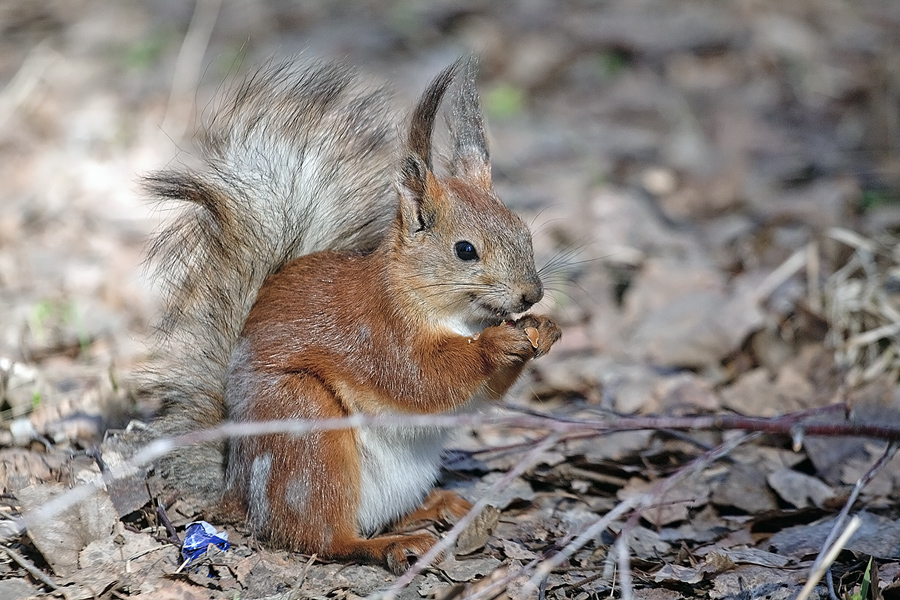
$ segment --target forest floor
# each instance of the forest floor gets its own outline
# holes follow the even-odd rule
[[[0,1],[0,510],[3,532],[25,515],[29,531],[6,536],[0,550],[0,599],[51,595],[73,598],[353,598],[379,594],[393,585],[398,597],[411,598],[796,598],[818,556],[851,521],[838,514],[848,504],[856,530],[827,562],[837,598],[888,598],[900,596],[900,459],[892,457],[900,413],[900,9],[897,0],[755,0],[359,1],[243,2],[150,0]],[[307,57],[345,60],[395,88],[398,119],[435,74],[466,51],[478,54],[497,193],[533,227],[537,263],[547,266],[547,298],[536,308],[557,318],[565,336],[485,422],[461,429],[448,455],[442,485],[492,506],[464,531],[444,560],[421,569],[403,589],[380,567],[331,563],[265,548],[239,528],[227,527],[232,547],[181,570],[180,538],[199,514],[185,500],[160,494],[158,480],[111,479],[122,460],[109,436],[135,422],[149,422],[159,408],[133,378],[140,365],[153,359],[150,340],[162,300],[144,266],[148,237],[168,217],[143,198],[138,179],[151,170],[196,161],[193,134],[225,82],[298,52]],[[60,511],[47,503],[71,487],[88,498]],[[861,424],[882,426],[862,435],[809,435],[810,427],[846,431]],[[823,578],[811,596],[828,596]]]

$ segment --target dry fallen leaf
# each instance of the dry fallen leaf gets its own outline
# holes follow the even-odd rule
[[[900,544],[900,521],[863,511],[859,516],[862,520],[862,525],[845,545],[845,549],[855,553],[868,555],[887,560],[896,560],[896,549]],[[819,552],[834,524],[835,518],[829,518],[815,523],[797,525],[783,529],[775,534],[768,540],[767,545],[779,555],[800,560]]]
[[[670,582],[690,584],[696,584],[703,580],[703,574],[701,569],[694,568],[690,568],[672,564],[667,564],[653,575],[656,582]]]
[[[730,506],[751,514],[755,514],[777,509],[778,502],[768,485],[765,474],[752,466],[738,463],[730,467],[724,478],[717,483],[711,501],[718,506]]]
[[[781,498],[798,508],[804,508],[811,505],[821,508],[827,500],[835,495],[834,490],[819,479],[791,469],[783,468],[775,471],[768,475],[767,480],[769,484]]]
[[[10,600],[24,600],[28,598],[36,597],[38,590],[23,579],[7,579],[0,581],[0,597],[6,598]]]
[[[104,490],[95,490],[88,501],[83,501],[58,514],[52,519],[47,519],[28,528],[29,537],[56,574],[62,576],[70,576],[78,570],[79,554],[90,542],[109,538],[117,521],[117,514],[111,501]],[[65,487],[56,484],[30,486],[17,492],[17,497],[23,507],[32,510],[41,506],[65,491]]]
[[[495,529],[499,520],[500,512],[498,509],[490,505],[485,507],[475,520],[460,534],[456,544],[455,554],[460,555],[470,554],[484,547],[490,537]]]
[[[468,582],[491,573],[499,567],[501,562],[499,559],[491,557],[481,557],[462,560],[457,560],[453,555],[449,555],[440,565],[440,568],[450,580],[457,582]]]

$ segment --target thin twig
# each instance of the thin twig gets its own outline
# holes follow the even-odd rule
[[[813,590],[827,570],[852,536],[860,526],[862,521],[858,515],[854,515],[843,532],[833,545],[829,548],[820,564],[812,571],[808,580],[795,600],[807,600]]]
[[[540,562],[541,557],[533,559],[519,569],[509,572],[502,578],[466,597],[469,600],[477,600],[481,598],[492,598],[497,595],[491,593],[495,591],[501,592],[507,584],[534,568]]]
[[[9,82],[0,92],[0,126],[1,128],[17,109],[25,103],[37,87],[46,70],[50,67],[53,62],[59,58],[59,54],[51,49],[48,40],[44,39],[30,50],[19,69]]]
[[[589,576],[577,581],[561,586],[557,588],[564,592],[570,590],[581,589],[588,584],[593,582],[604,577],[605,574],[602,571],[593,575]]]
[[[132,555],[126,560],[125,567],[125,573],[132,573],[132,561],[137,559],[148,554],[164,549],[170,549],[171,545],[166,544],[143,550],[139,552]]]
[[[156,512],[157,516],[164,526],[167,532],[169,542],[176,545],[180,545],[181,541],[173,525],[168,517],[164,504],[157,498],[156,507]]]
[[[307,578],[309,568],[314,564],[318,557],[319,554],[313,553],[305,564],[295,586],[295,589],[299,590],[305,582]]]
[[[630,600],[633,594],[628,541],[630,534],[644,510],[650,508],[674,488],[690,477],[694,476],[718,460],[724,458],[740,445],[752,440],[761,434],[746,434],[724,442],[700,455],[672,474],[653,485],[649,491],[643,494],[641,504],[628,519],[620,531],[615,545],[618,568],[620,575],[621,599]]]
[[[53,590],[59,589],[60,586],[57,584],[45,574],[34,566],[31,562],[8,546],[0,546],[0,550],[4,551],[8,556],[34,577]]]
[[[813,240],[806,247],[807,259],[806,266],[807,301],[811,311],[817,314],[822,314],[822,293],[819,279],[821,270],[820,264],[818,242]]]
[[[526,591],[537,589],[541,580],[548,575],[558,566],[565,562],[579,549],[599,536],[611,523],[631,510],[640,503],[641,495],[636,495],[624,500],[576,537],[559,552],[540,564],[535,573],[527,584]]]
[[[829,596],[831,600],[841,600],[837,595],[834,585],[832,570],[830,564],[825,574],[827,586]]]
[[[835,423],[809,422],[809,415],[804,412],[772,418],[748,417],[733,415],[715,415],[691,417],[636,417],[605,420],[560,421],[550,416],[543,417],[478,414],[452,415],[404,415],[402,424],[412,427],[478,427],[490,425],[548,431],[559,434],[669,429],[676,430],[709,430],[714,431],[737,430],[787,435],[865,437],[900,443],[900,427],[849,422]],[[47,520],[88,497],[108,482],[130,474],[133,469],[146,465],[179,448],[201,443],[239,437],[286,433],[301,435],[319,431],[328,431],[366,427],[392,427],[398,424],[398,416],[375,416],[355,415],[347,418],[316,420],[281,420],[240,423],[227,422],[215,428],[192,432],[170,438],[157,439],[138,450],[133,456],[92,482],[73,488],[23,515],[0,524],[0,541],[12,539],[33,524]]]
[[[174,572],[174,574],[178,574],[182,572],[185,567],[191,562],[191,558],[186,558]]]
[[[616,562],[618,569],[620,585],[620,596],[621,600],[632,600],[633,596],[633,590],[631,573],[630,568],[630,549],[628,543],[629,531],[622,531],[619,536],[614,545],[614,549],[616,553]]]
[[[194,12],[176,61],[172,86],[166,113],[161,129],[173,140],[180,140],[187,128],[189,118],[188,108],[192,97],[199,81],[202,63],[216,21],[221,7],[222,0],[196,0]]]
[[[764,300],[780,286],[806,265],[807,259],[807,252],[805,248],[801,248],[795,252],[780,265],[763,279],[756,288],[755,293],[756,298],[760,301]]]
[[[833,526],[823,545],[823,547],[816,559],[811,569],[813,571],[818,568],[823,561],[823,554],[830,546],[839,533],[843,530],[844,524],[853,505],[861,492],[874,478],[893,457],[896,453],[898,449],[898,444],[891,442],[888,446],[883,454],[857,482],[837,517]]]

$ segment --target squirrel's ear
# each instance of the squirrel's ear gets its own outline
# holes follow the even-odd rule
[[[436,115],[441,102],[461,63],[457,62],[442,71],[431,83],[421,97],[412,115],[406,143],[405,155],[401,161],[398,186],[401,199],[401,213],[407,229],[411,233],[432,227],[436,216],[435,198],[428,192],[430,176],[433,181],[432,142]]]
[[[405,231],[410,235],[422,231],[431,229],[434,225],[437,213],[434,199],[429,192],[428,187],[430,172],[425,163],[415,153],[408,153],[401,165],[400,183],[397,188],[400,199],[400,213]]]
[[[491,169],[489,152],[484,129],[484,122],[476,86],[477,62],[474,57],[462,57],[454,66],[460,69],[462,77],[453,101],[452,112],[448,122],[454,145],[454,150],[451,166],[452,173],[457,176],[466,177],[478,180],[485,185],[490,186],[491,178]]]
[[[441,102],[455,76],[460,64],[460,60],[445,69],[435,77],[421,97],[412,115],[407,140],[407,153],[416,157],[423,162],[428,171],[432,171],[432,140],[437,112]]]

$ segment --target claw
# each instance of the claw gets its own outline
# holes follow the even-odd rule
[[[525,327],[524,330],[533,348],[537,349],[540,336],[539,332],[536,328],[532,327]]]

